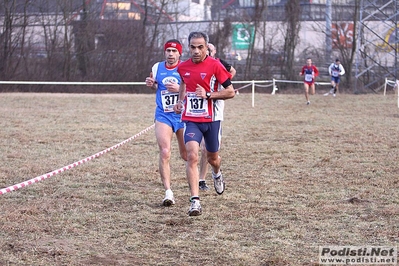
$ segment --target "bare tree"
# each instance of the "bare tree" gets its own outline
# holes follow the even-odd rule
[[[60,5],[63,24],[62,52],[63,72],[62,77],[68,81],[72,79],[73,73],[73,62],[72,58],[73,58],[72,50],[73,44],[71,36],[71,29],[70,22],[74,14],[73,9],[72,3],[69,1],[62,1]]]
[[[291,80],[295,80],[297,75],[295,74],[294,67],[294,63],[295,49],[297,45],[299,40],[300,22],[301,9],[299,0],[288,0],[285,6],[285,16],[284,23],[286,27],[286,30],[284,38],[284,57],[283,55],[284,65],[283,74],[287,79]]]
[[[340,62],[344,65],[346,72],[344,83],[346,88],[351,88],[353,84],[353,79],[352,75],[353,71],[353,63],[356,55],[357,45],[357,33],[359,16],[360,4],[360,0],[355,0],[353,3],[353,8],[341,7],[336,7],[335,13],[337,14],[337,18],[333,25],[334,30],[332,35],[333,41],[333,47],[339,51]],[[341,14],[352,17],[352,21],[348,21]]]
[[[253,20],[252,22],[254,26],[254,33],[253,31],[254,36],[251,36],[251,39],[256,41],[257,36],[260,31],[262,25],[265,25],[261,22],[265,20],[263,14],[267,7],[267,5],[265,1],[259,0],[255,0],[255,6]],[[247,78],[247,73],[251,73],[254,59],[256,53],[255,50],[255,43],[256,42],[252,41],[250,46],[248,50],[249,58],[246,63],[245,72],[244,78]],[[265,41],[262,46],[265,47]],[[264,34],[260,35],[264,37]],[[248,78],[252,78],[254,77],[250,77]]]
[[[221,21],[217,20],[214,22],[216,26],[216,31],[210,34],[209,35],[210,41],[214,44],[218,52],[219,51],[225,51],[229,49],[230,49],[231,45],[229,41],[229,37],[232,35],[232,23],[229,17],[228,17]],[[225,55],[221,54],[220,56],[222,57]]]
[[[88,60],[87,56],[90,49],[90,45],[88,25],[88,8],[85,0],[82,0],[82,6],[80,23],[76,33],[76,54],[78,62],[78,67],[84,80],[87,76],[88,72]]]
[[[0,58],[0,78],[4,80],[11,79],[16,76],[18,68],[22,59],[22,56],[24,52],[25,44],[27,21],[27,16],[26,14],[29,1],[25,0],[23,2],[14,0],[4,0],[0,7],[0,12],[3,13],[3,29],[0,35],[0,47],[1,51]]]
[[[30,60],[30,65],[40,65],[42,69],[40,76],[36,76],[36,80],[38,78],[54,80],[70,80],[71,76],[71,49],[70,32],[68,22],[73,14],[72,0],[41,0],[35,7],[38,11],[38,15],[36,19],[38,26],[32,25],[38,29],[40,24],[40,34],[36,34],[38,39],[32,48],[32,52],[35,54],[42,54],[42,56],[34,56],[34,60]]]

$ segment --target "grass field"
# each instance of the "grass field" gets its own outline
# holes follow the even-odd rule
[[[360,95],[342,94],[335,97],[324,97],[320,93],[311,98],[312,105],[306,106],[303,94],[256,94],[255,107],[251,107],[251,95],[243,93],[226,102],[225,121],[223,125],[222,167],[226,183],[226,192],[220,196],[213,190],[200,193],[203,210],[202,216],[188,218],[189,194],[183,161],[178,157],[177,145],[174,146],[172,162],[172,186],[176,200],[176,206],[167,208],[160,206],[164,193],[158,171],[158,151],[153,130],[91,161],[42,181],[0,196],[0,265],[265,265],[318,265],[318,246],[395,246],[399,240],[399,111],[395,95]],[[52,171],[108,148],[153,125],[154,95],[112,94],[36,94],[2,93],[0,97],[0,186],[4,188]],[[212,185],[209,173],[207,182]]]

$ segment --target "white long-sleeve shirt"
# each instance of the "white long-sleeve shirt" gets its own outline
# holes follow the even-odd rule
[[[338,65],[334,63],[332,63],[329,67],[329,72],[330,76],[337,77],[341,76],[345,74],[345,70],[343,66],[340,64]]]

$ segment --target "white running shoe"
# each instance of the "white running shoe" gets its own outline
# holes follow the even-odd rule
[[[191,203],[190,208],[188,212],[188,215],[191,216],[198,216],[202,214],[202,210],[201,208],[200,201],[196,199],[192,200],[191,199]]]
[[[333,97],[336,97],[336,94],[334,92]]]
[[[167,207],[175,204],[174,195],[173,197],[173,192],[171,190],[167,190],[165,193],[165,198],[163,200],[162,204]]]
[[[331,93],[328,92],[322,95],[327,96]]]
[[[223,194],[223,193],[225,189],[225,183],[223,177],[221,173],[220,174],[217,178],[213,172],[212,175],[214,182],[214,187],[218,195],[219,193],[219,195]]]
[[[310,101],[306,101],[308,102],[305,104],[310,105]]]

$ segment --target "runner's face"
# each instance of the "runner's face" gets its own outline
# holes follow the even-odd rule
[[[192,38],[190,41],[189,48],[192,60],[195,63],[199,63],[203,61],[207,55],[207,50],[208,48],[204,38]]]
[[[208,44],[208,48],[210,52],[209,55],[214,58],[215,58],[216,50],[214,45],[212,44]]]
[[[307,59],[307,65],[310,66],[312,65],[312,60],[311,59]]]
[[[176,48],[172,48],[170,47],[165,50],[165,55],[166,61],[168,66],[174,66],[178,64],[180,58],[180,54],[179,52]]]

